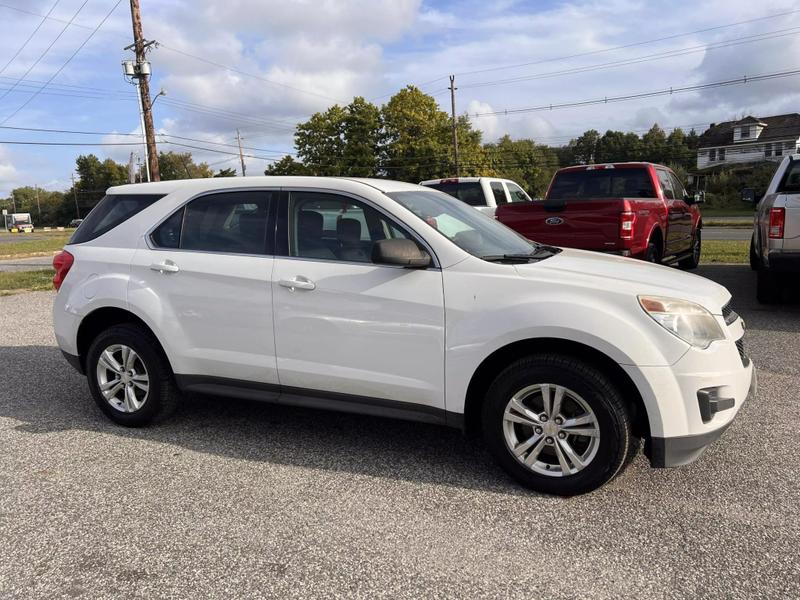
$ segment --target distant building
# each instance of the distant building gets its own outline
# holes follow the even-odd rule
[[[703,169],[719,165],[768,161],[781,161],[784,155],[797,152],[800,142],[800,113],[759,118],[748,116],[740,120],[713,124],[700,136],[697,157],[697,169]]]

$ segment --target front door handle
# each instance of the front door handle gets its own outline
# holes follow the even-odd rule
[[[166,260],[160,263],[154,263],[150,265],[149,269],[163,273],[174,273],[179,271],[180,269],[177,264],[170,260]]]
[[[314,290],[316,287],[315,283],[301,276],[298,276],[294,278],[289,280],[283,279],[279,280],[279,285],[287,288],[291,291],[294,291],[295,289],[310,290]]]

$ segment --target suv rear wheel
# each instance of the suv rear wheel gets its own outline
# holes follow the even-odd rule
[[[559,354],[541,354],[522,359],[507,367],[490,386],[483,407],[482,421],[484,438],[493,456],[508,473],[523,485],[540,492],[567,496],[589,492],[601,486],[620,472],[631,454],[638,447],[632,433],[632,423],[621,394],[606,375],[588,363]]]
[[[86,371],[92,395],[100,408],[110,419],[121,425],[133,427],[143,426],[156,419],[165,418],[174,410],[180,395],[173,381],[171,370],[157,342],[146,328],[133,324],[124,324],[111,327],[98,335],[92,343],[87,355]]]

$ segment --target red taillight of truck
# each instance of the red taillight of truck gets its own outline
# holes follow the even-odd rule
[[[52,281],[55,289],[59,290],[63,282],[74,262],[74,258],[72,254],[65,250],[63,250],[54,256],[53,261],[53,267],[55,270],[55,274]]]
[[[770,239],[781,239],[784,237],[785,215],[785,208],[773,208],[770,210],[768,235]]]
[[[635,213],[630,211],[625,211],[620,213],[620,224],[619,233],[620,239],[629,240],[633,238],[634,225],[635,221]]]

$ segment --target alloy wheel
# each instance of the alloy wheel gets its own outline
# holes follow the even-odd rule
[[[514,394],[507,404],[503,416],[503,429],[507,448],[520,463],[538,474],[555,477],[562,477],[576,474],[588,466],[596,456],[600,440],[600,429],[596,415],[586,401],[573,391],[563,386],[547,383],[529,385]]]
[[[101,395],[116,410],[125,413],[132,413],[142,408],[148,397],[150,381],[146,367],[138,354],[131,347],[121,344],[113,344],[105,349],[99,356],[96,368],[97,382]]]

